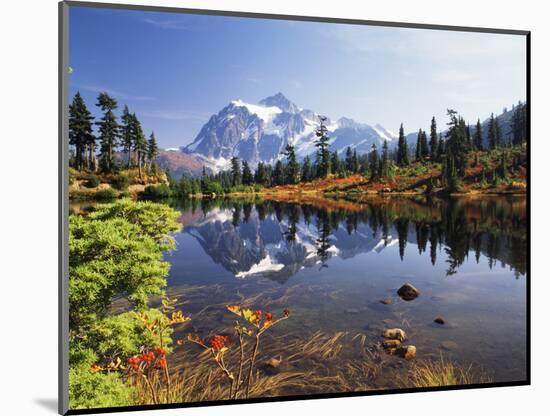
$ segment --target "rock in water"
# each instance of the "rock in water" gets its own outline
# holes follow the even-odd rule
[[[400,346],[401,342],[399,339],[387,339],[389,340],[384,340],[382,345],[384,349],[394,349]]]
[[[381,303],[385,305],[389,305],[392,304],[392,300],[389,298],[385,298],[387,299],[380,300],[380,304]]]
[[[399,288],[397,292],[400,297],[405,301],[409,301],[413,300],[418,297],[420,293],[418,289],[416,288],[411,284],[407,283],[404,284],[404,285]]]
[[[442,325],[443,325],[447,322],[441,317],[439,316],[434,319],[435,324],[436,323]]]
[[[281,365],[282,361],[282,357],[279,356],[279,358],[272,358],[265,362],[265,366],[271,368],[277,368]]]
[[[407,345],[409,346],[401,346],[396,349],[396,354],[402,358],[409,360],[415,358],[416,356],[416,351],[417,351],[416,347],[412,345]]]
[[[402,329],[396,328],[392,328],[394,329],[387,329],[383,332],[382,336],[387,339],[396,339],[402,342],[406,339],[406,333]]]

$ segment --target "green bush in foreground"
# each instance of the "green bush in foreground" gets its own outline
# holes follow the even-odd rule
[[[146,186],[144,190],[139,196],[144,199],[157,200],[164,199],[168,198],[172,196],[172,192],[169,186],[165,184],[158,185],[150,185]]]

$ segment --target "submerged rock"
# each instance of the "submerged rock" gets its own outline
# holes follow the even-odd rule
[[[406,345],[408,346],[400,346],[396,349],[395,353],[402,358],[409,360],[415,358],[417,350],[415,346],[411,345]]]
[[[281,365],[282,361],[282,357],[280,356],[277,358],[272,358],[268,360],[265,362],[265,366],[269,368],[277,368]]]
[[[382,344],[383,348],[387,350],[388,349],[394,349],[400,346],[401,342],[399,339],[387,339],[389,340],[384,340]]]
[[[435,324],[436,323],[442,325],[443,325],[447,322],[441,317],[439,316],[434,319]]]
[[[389,298],[384,299],[380,300],[380,304],[381,303],[385,305],[389,305],[393,303],[391,299]]]
[[[402,329],[396,328],[392,328],[394,329],[388,329],[384,330],[382,336],[387,339],[394,339],[398,340],[402,342],[407,339],[406,338],[406,333]]]
[[[409,301],[413,300],[419,296],[420,294],[419,290],[409,283],[405,283],[404,285],[399,288],[397,292],[400,297],[405,301]]]
[[[440,348],[450,351],[459,349],[458,348],[458,344],[455,342],[450,340],[447,340],[442,342],[441,341]]]

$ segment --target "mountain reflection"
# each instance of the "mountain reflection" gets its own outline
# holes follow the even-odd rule
[[[283,283],[304,267],[330,267],[330,259],[335,256],[345,259],[364,253],[381,251],[396,244],[401,261],[405,261],[410,250],[418,250],[419,255],[427,255],[434,266],[440,255],[445,262],[447,275],[455,275],[471,254],[479,264],[482,254],[491,268],[500,263],[514,271],[516,276],[525,275],[527,258],[526,221],[526,198],[496,197],[477,199],[452,199],[414,200],[402,198],[375,199],[360,204],[347,201],[314,201],[306,203],[291,203],[261,200],[190,200],[182,202],[184,231],[194,237],[211,259],[239,278],[262,276]]]

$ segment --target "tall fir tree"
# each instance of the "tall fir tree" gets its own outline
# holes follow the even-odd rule
[[[286,183],[291,184],[295,184],[299,183],[300,179],[300,166],[297,160],[294,146],[288,143],[283,154],[286,156],[287,162],[285,168],[285,177]]]
[[[135,129],[132,116],[127,105],[125,105],[123,111],[121,118],[121,125],[120,129],[121,137],[121,143],[124,151],[127,155],[127,167],[131,167],[132,155],[132,150],[134,145],[135,139],[134,135]]]
[[[479,117],[476,124],[475,131],[473,137],[473,143],[474,148],[478,150],[482,150],[483,148],[483,143],[482,128],[481,123]]]
[[[80,170],[84,167],[90,168],[93,164],[93,160],[95,156],[95,137],[93,133],[92,123],[93,118],[84,101],[79,92],[77,92],[74,97],[72,103],[69,107],[69,143],[75,147],[75,158],[76,168]]]
[[[489,149],[494,150],[492,149],[496,149],[499,145],[499,135],[497,122],[496,118],[492,112],[490,118],[489,122],[488,135]]]
[[[457,111],[451,110],[446,110],[450,120],[447,124],[448,126],[446,147],[447,159],[450,168],[456,169],[457,174],[461,177],[464,175],[467,163],[467,154],[469,149],[466,132],[466,125],[464,119],[458,115]],[[449,158],[452,158],[452,163],[449,163]]]
[[[253,175],[250,167],[247,161],[243,161],[242,164],[242,184],[245,185],[252,185],[254,181]]]
[[[306,155],[303,161],[301,171],[301,178],[302,182],[308,182],[312,180],[313,178],[313,174],[311,162],[310,158]]]
[[[238,157],[235,156],[231,158],[231,185],[234,187],[242,184],[242,180],[241,165],[240,161]]]
[[[108,172],[112,170],[114,159],[114,152],[118,144],[119,133],[119,127],[116,116],[114,112],[118,105],[116,100],[105,92],[103,92],[98,95],[96,106],[100,108],[103,113],[103,117],[96,124],[99,128],[100,154],[100,164],[103,170]]]
[[[437,126],[435,116],[433,116],[431,121],[430,130],[430,159],[432,160],[436,160],[437,156],[438,148],[438,141]]]
[[[263,186],[267,186],[269,185],[268,180],[267,170],[265,165],[263,162],[259,162],[256,169],[254,176],[254,182],[258,184]]]
[[[375,144],[373,144],[371,149],[372,149],[369,155],[369,165],[370,177],[371,181],[374,181],[379,179],[379,157],[377,149]]]
[[[273,184],[278,186],[280,185],[284,185],[285,183],[285,170],[283,164],[281,160],[277,160],[277,161],[274,168],[273,175]]]
[[[145,161],[147,154],[148,143],[140,122],[137,117],[135,113],[132,113],[132,120],[134,132],[134,154],[136,161],[140,178],[142,177],[142,170],[145,164]]]
[[[409,165],[409,161],[408,148],[407,141],[404,132],[403,124],[401,123],[399,131],[398,147],[397,152],[397,164],[400,166],[405,166]]]
[[[325,124],[327,118],[323,116],[319,116],[320,124],[315,133],[317,138],[315,144],[318,150],[319,156],[318,160],[317,173],[320,177],[325,177],[331,173],[331,155],[329,149],[329,143],[330,139],[328,135],[328,130]]]
[[[388,141],[386,140],[385,139],[382,148],[382,154],[380,162],[379,177],[383,179],[388,178],[390,175],[390,159],[389,154]]]
[[[154,132],[155,131],[152,131],[147,144],[147,157],[149,165],[151,169],[154,167],[159,154],[159,150],[156,138]]]

